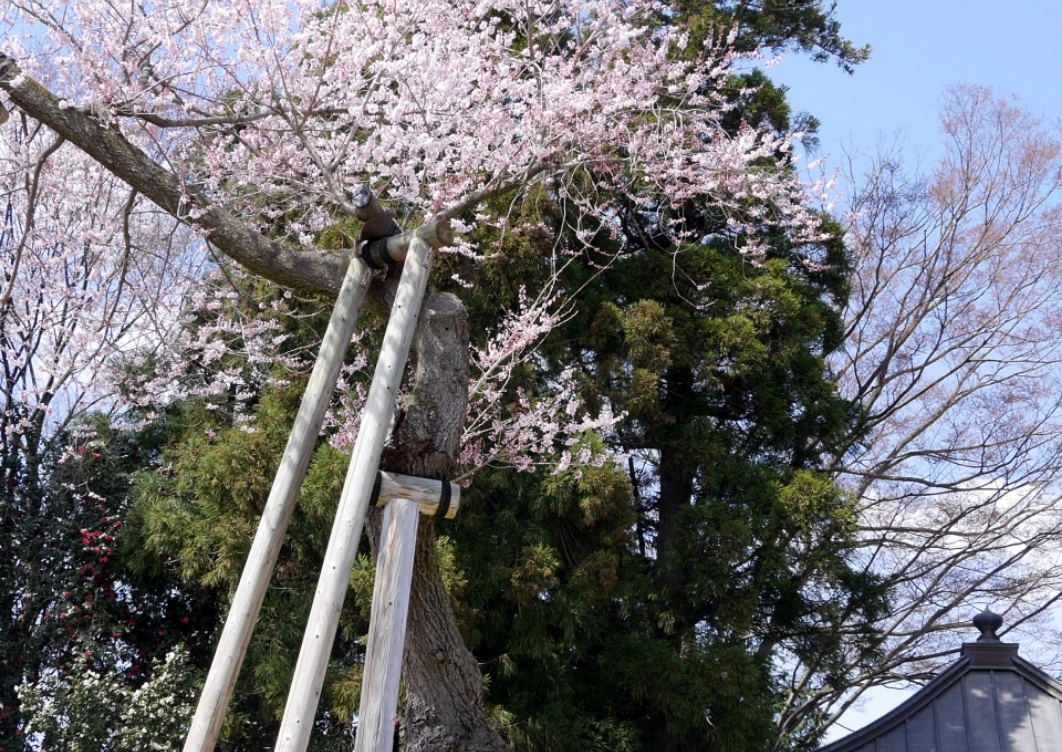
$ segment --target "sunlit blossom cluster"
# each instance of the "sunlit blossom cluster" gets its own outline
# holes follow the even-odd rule
[[[547,394],[531,395],[521,388],[515,389],[515,399],[510,384],[518,367],[539,357],[537,349],[543,338],[566,317],[566,313],[559,295],[548,289],[532,300],[521,288],[518,309],[509,312],[483,348],[472,348],[473,381],[470,387],[469,419],[462,437],[461,461],[467,477],[476,470],[489,465],[507,465],[527,472],[542,464],[549,464],[557,474],[569,468],[574,458],[578,465],[601,464],[607,456],[579,442],[584,433],[610,431],[621,416],[615,416],[606,405],[595,417],[588,413],[579,395],[579,384],[572,369],[566,369],[555,377]]]
[[[779,220],[800,232],[815,232],[802,186],[788,172],[752,168],[753,163],[789,150],[788,140],[750,128],[729,136],[718,125],[725,106],[715,93],[736,57],[723,44],[685,62],[668,55],[686,40],[678,33],[645,22],[660,11],[651,0],[451,1],[378,0],[322,7],[318,0],[215,3],[168,0],[142,14],[105,3],[17,0],[2,17],[30,33],[8,37],[2,44],[28,74],[39,77],[74,106],[86,108],[217,200],[307,247],[357,186],[367,184],[412,217],[458,216],[483,196],[546,180],[591,213],[606,194],[564,177],[579,171],[590,173],[596,186],[622,191],[637,188],[639,201],[707,200],[721,206],[772,200]]]
[[[716,93],[737,59],[724,35],[690,56],[674,56],[688,41],[676,30],[649,22],[660,10],[652,0],[375,0],[322,6],[317,0],[255,0],[227,4],[168,0],[132,13],[110,3],[15,0],[0,14],[1,46],[26,73],[111,130],[115,129],[192,188],[262,231],[300,247],[312,248],[339,213],[350,213],[350,195],[366,184],[411,223],[452,217],[463,231],[483,218],[474,211],[478,202],[544,181],[558,201],[568,203],[571,237],[591,242],[586,216],[608,229],[619,195],[658,213],[668,205],[706,201],[725,212],[729,205],[756,221],[756,206],[770,202],[772,221],[788,226],[796,237],[815,237],[806,191],[789,169],[767,169],[773,158],[790,151],[786,138],[747,127],[728,135],[719,124],[727,106]],[[103,323],[93,329],[65,319],[49,329],[87,338],[51,367],[97,374],[102,364],[120,362],[124,394],[140,408],[188,393],[210,401],[223,395],[234,396],[234,421],[253,431],[243,407],[284,345],[274,320],[241,316],[233,298],[218,284],[195,287],[188,260],[197,246],[173,225],[68,145],[4,132],[14,156],[5,175],[22,204],[22,225],[7,235],[69,264],[78,261],[87,276],[80,292],[74,284],[42,295],[42,301],[63,300]],[[605,429],[616,419],[607,412],[590,419],[580,404],[571,372],[559,374],[545,396],[507,391],[514,367],[532,357],[538,342],[559,323],[564,302],[548,295],[521,301],[484,350],[474,353],[471,418],[464,443],[468,468],[506,462],[526,470],[550,455],[549,463],[600,461],[575,448],[583,431]],[[352,438],[363,396],[354,380],[330,416],[327,429],[342,447]],[[27,219],[30,201],[48,195],[66,224],[47,233]],[[53,149],[33,198],[17,181]],[[157,268],[132,277],[127,267],[144,267],[147,258],[187,274],[164,282]],[[169,234],[155,239],[143,235],[149,218]],[[184,218],[194,225],[204,208],[190,201]],[[745,228],[734,211],[729,228],[737,239]],[[753,263],[762,251],[752,240],[744,247]],[[75,165],[87,176],[71,182],[67,165]],[[492,250],[458,246],[472,258]],[[54,269],[47,257],[35,260],[34,269]],[[31,279],[25,270],[6,270],[16,280]],[[154,370],[141,366],[147,354],[158,358]],[[99,248],[74,259],[71,248]]]
[[[224,405],[231,419],[248,431],[254,431],[250,407],[262,386],[275,383],[287,372],[308,370],[314,353],[290,350],[285,344],[288,336],[281,332],[280,318],[292,315],[291,294],[266,301],[248,301],[236,282],[242,275],[237,268],[224,272],[212,272],[188,291],[182,302],[173,337],[149,351],[131,353],[118,360],[112,379],[122,388],[123,404],[147,410],[150,418],[150,408],[181,398],[194,397],[202,400],[207,409],[218,410]],[[263,312],[269,315],[251,315]]]

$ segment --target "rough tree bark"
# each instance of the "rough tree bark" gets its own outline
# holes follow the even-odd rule
[[[657,553],[657,569],[661,584],[665,585],[675,594],[681,593],[684,586],[680,561],[675,560],[674,552],[679,539],[680,530],[678,522],[683,510],[690,505],[694,489],[694,470],[688,458],[689,452],[684,441],[676,442],[673,437],[674,426],[670,424],[656,436],[659,452],[659,492],[657,509],[658,521],[655,545]],[[663,410],[680,424],[691,417],[689,404],[693,398],[693,374],[689,367],[676,367],[668,370],[665,381],[667,386]]]
[[[509,746],[491,727],[482,706],[482,676],[477,662],[462,640],[448,597],[441,580],[435,546],[434,518],[422,519],[418,533],[402,676],[407,693],[402,712],[402,750],[421,752],[508,752]],[[450,294],[434,294],[425,303],[410,359],[415,362],[411,391],[401,407],[389,446],[385,449],[380,468],[414,476],[441,479],[451,478],[459,453],[461,433],[467,411],[468,361],[467,313],[457,297]],[[367,526],[374,549],[379,532],[379,518],[374,512]]]

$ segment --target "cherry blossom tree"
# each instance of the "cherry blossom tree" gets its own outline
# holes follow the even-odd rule
[[[15,3],[4,23],[22,33],[7,36],[5,49],[19,64],[9,68],[5,89],[13,106],[51,126],[165,210],[198,226],[215,246],[255,272],[303,289],[336,290],[345,256],[314,251],[312,239],[340,213],[358,215],[350,195],[366,183],[411,219],[459,218],[485,199],[541,181],[584,210],[607,218],[610,189],[656,188],[673,203],[699,196],[724,204],[752,196],[777,198],[794,227],[813,228],[799,187],[786,172],[750,170],[748,165],[787,146],[751,128],[729,138],[718,126],[720,103],[711,93],[733,59],[723,50],[707,50],[690,62],[671,62],[667,50],[684,40],[674,32],[652,31],[643,21],[657,8],[645,3],[444,3],[345,5],[324,13],[316,2],[215,7],[178,3],[128,16],[105,4],[63,12],[47,3]],[[270,241],[255,231],[269,228]]]
[[[344,215],[361,216],[350,198],[365,183],[392,202],[409,222],[458,219],[466,229],[476,222],[476,204],[541,182],[571,207],[569,221],[577,237],[586,237],[585,216],[609,222],[616,194],[675,203],[701,197],[722,208],[770,198],[783,224],[810,238],[818,225],[805,209],[803,189],[786,170],[750,169],[758,161],[789,149],[785,140],[747,127],[731,138],[718,126],[723,104],[714,91],[735,59],[724,47],[707,49],[681,63],[668,58],[669,47],[685,43],[680,34],[643,23],[659,8],[650,3],[434,4],[381,3],[322,12],[316,1],[212,8],[180,2],[128,16],[105,4],[71,11],[48,3],[13,3],[0,22],[13,31],[4,39],[7,106],[44,123],[133,188],[138,208],[146,197],[251,271],[303,290],[337,291],[348,255],[315,250],[312,238]]]
[[[787,167],[788,139],[745,126],[728,133],[720,124],[727,106],[717,92],[736,59],[722,40],[680,57],[671,53],[687,44],[680,32],[655,22],[667,10],[651,2],[411,2],[400,0],[327,6],[307,0],[221,4],[175,1],[125,10],[106,3],[13,2],[1,12],[0,104],[25,133],[41,134],[36,157],[26,157],[12,179],[61,154],[117,178],[121,199],[101,207],[92,184],[55,177],[52,188],[95,220],[132,238],[132,216],[181,238],[177,257],[150,243],[100,244],[111,256],[91,268],[102,284],[129,295],[135,286],[126,269],[161,257],[185,271],[218,251],[250,272],[299,290],[335,293],[356,243],[339,253],[318,248],[321,236],[354,219],[366,219],[356,198],[367,185],[410,226],[446,220],[467,231],[484,219],[476,210],[484,202],[541,188],[564,210],[563,230],[588,245],[596,235],[615,231],[617,197],[650,213],[688,202],[706,202],[730,218],[734,238],[759,204],[770,202],[773,223],[799,239],[817,239],[819,225],[805,207],[805,191]],[[527,464],[527,450],[542,452],[602,423],[583,416],[567,376],[560,377],[554,400],[518,402],[523,412],[501,418],[498,396],[514,362],[527,358],[535,339],[558,321],[565,303],[545,297],[512,314],[491,346],[474,356],[483,377],[475,386],[466,460],[473,466],[500,461]],[[138,280],[135,289],[153,323],[151,346],[182,340],[158,332],[180,319],[176,304],[192,293],[158,275]],[[142,330],[130,326],[110,334],[110,355],[135,342]],[[201,358],[217,358],[225,336],[194,343]],[[741,250],[755,263],[761,250],[751,242]],[[458,242],[456,250],[474,258],[481,250]],[[680,224],[665,228],[676,240],[685,238]],[[167,396],[157,382],[141,393]],[[225,386],[241,388],[234,373]]]
[[[83,154],[61,147],[64,141],[38,127],[26,128],[12,123],[5,128],[0,157],[4,186],[4,223],[0,231],[5,253],[0,262],[3,284],[0,300],[3,332],[4,397],[9,425],[5,437],[30,436],[29,442],[91,408],[107,408],[98,401],[106,395],[92,387],[103,378],[107,361],[117,353],[137,347],[147,331],[165,334],[181,301],[172,292],[182,289],[182,281],[198,275],[201,263],[184,253],[190,234],[173,221],[159,224],[151,212],[143,212],[144,200]]]

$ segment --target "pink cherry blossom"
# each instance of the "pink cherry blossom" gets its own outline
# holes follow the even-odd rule
[[[543,184],[566,211],[571,237],[584,239],[615,227],[617,196],[653,211],[693,200],[732,213],[731,230],[737,234],[757,204],[772,205],[772,217],[799,239],[818,237],[805,188],[791,170],[762,168],[790,150],[789,139],[747,126],[730,135],[719,125],[726,108],[717,91],[734,67],[744,62],[721,36],[685,60],[669,54],[689,43],[678,31],[647,22],[665,10],[652,0],[375,0],[322,6],[319,0],[161,0],[143,8],[93,0],[11,0],[0,11],[0,50],[17,61],[21,71],[109,130],[115,130],[181,181],[185,197],[177,223],[76,149],[31,120],[0,127],[0,179],[8,204],[0,260],[4,325],[33,333],[31,345],[5,340],[1,357],[21,374],[7,401],[49,414],[60,403],[64,416],[114,397],[118,380],[131,402],[146,407],[184,395],[234,394],[236,423],[254,431],[245,404],[284,346],[274,323],[244,316],[222,285],[198,282],[215,261],[196,222],[208,212],[199,195],[263,232],[308,252],[339,214],[355,214],[350,196],[367,185],[411,225],[446,218],[466,232],[485,219],[475,209],[483,200]],[[469,470],[502,462],[519,468],[601,461],[577,446],[582,432],[607,429],[617,417],[585,414],[572,373],[557,375],[545,396],[507,390],[513,366],[535,356],[535,348],[574,303],[546,293],[511,311],[485,347],[472,353],[475,379],[463,457]],[[337,446],[348,443],[362,397],[354,386],[330,416],[327,428]],[[168,364],[148,378],[110,369],[121,358],[149,354]],[[454,251],[476,258],[494,252],[459,241]],[[233,351],[245,358],[248,368],[216,368]],[[4,424],[7,434],[26,429],[21,413]],[[286,365],[302,369],[311,353],[299,353]],[[195,370],[214,374],[204,382],[188,378]],[[183,325],[201,312],[207,324]],[[754,264],[759,248],[744,249]]]

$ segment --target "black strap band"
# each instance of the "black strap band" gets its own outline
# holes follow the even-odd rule
[[[359,253],[360,256],[371,269],[381,269],[395,263],[395,259],[392,258],[387,249],[387,238],[382,238],[365,243],[362,247]]]
[[[387,248],[387,239],[401,233],[401,227],[392,220],[390,227],[383,233],[371,238],[359,237],[359,240],[364,240],[358,254],[371,269],[382,269],[397,262],[391,255]]]
[[[373,487],[370,498],[370,506],[378,506],[382,482],[382,473],[378,470],[376,473]]]
[[[445,517],[450,507],[452,494],[452,490],[450,482],[442,479],[441,484],[442,484],[439,504],[436,512],[435,517]]]

